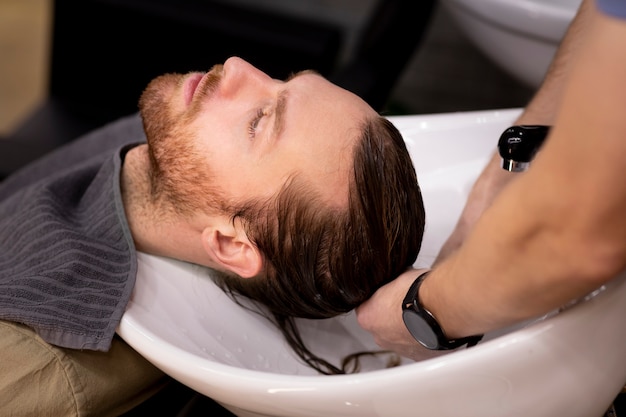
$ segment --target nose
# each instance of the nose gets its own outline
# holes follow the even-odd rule
[[[235,57],[231,57],[224,62],[223,67],[223,76],[221,90],[224,95],[234,95],[245,89],[252,88],[256,88],[260,89],[267,88],[275,82],[266,74],[241,58]]]

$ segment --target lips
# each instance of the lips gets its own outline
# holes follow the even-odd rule
[[[188,78],[185,84],[184,92],[185,100],[186,105],[189,105],[192,101],[196,91],[203,78],[205,74],[203,73],[192,73]]]

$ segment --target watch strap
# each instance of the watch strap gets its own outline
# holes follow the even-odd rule
[[[437,338],[437,345],[435,348],[427,346],[414,335],[410,328],[408,330],[415,339],[427,348],[435,350],[446,350],[455,349],[464,345],[468,347],[474,346],[482,339],[483,335],[474,335],[456,339],[448,339],[445,333],[432,313],[422,305],[419,299],[419,290],[425,278],[432,272],[428,270],[417,277],[409,289],[403,301],[403,310],[411,309],[417,314],[419,314],[429,326]]]

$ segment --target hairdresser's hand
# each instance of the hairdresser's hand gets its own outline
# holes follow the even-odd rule
[[[421,346],[410,334],[406,328],[402,319],[402,302],[410,286],[423,270],[411,269],[402,274],[392,282],[380,288],[371,298],[356,309],[357,320],[361,327],[372,334],[377,344],[384,349],[392,350],[401,355],[416,360],[421,360],[440,355],[442,351],[431,351]]]
[[[515,176],[515,174],[504,170],[500,167],[501,161],[499,155],[494,155],[473,186],[469,194],[465,205],[454,230],[442,246],[433,266],[439,263],[459,248],[463,243],[484,211],[490,206],[496,197]]]

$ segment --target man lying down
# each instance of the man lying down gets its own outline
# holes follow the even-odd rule
[[[293,349],[307,363],[322,373],[343,373],[344,369],[312,354],[302,342],[292,318],[326,319],[350,311],[415,262],[424,230],[424,207],[412,162],[399,131],[361,99],[311,71],[299,72],[285,81],[274,80],[242,59],[232,58],[205,73],[167,74],[152,80],[139,100],[140,116],[126,117],[78,140],[19,171],[0,184],[0,414],[61,416],[82,415],[120,415],[158,390],[162,375],[114,334],[130,297],[137,270],[136,251],[178,259],[215,269],[219,285],[228,292],[242,295],[265,305]]]

